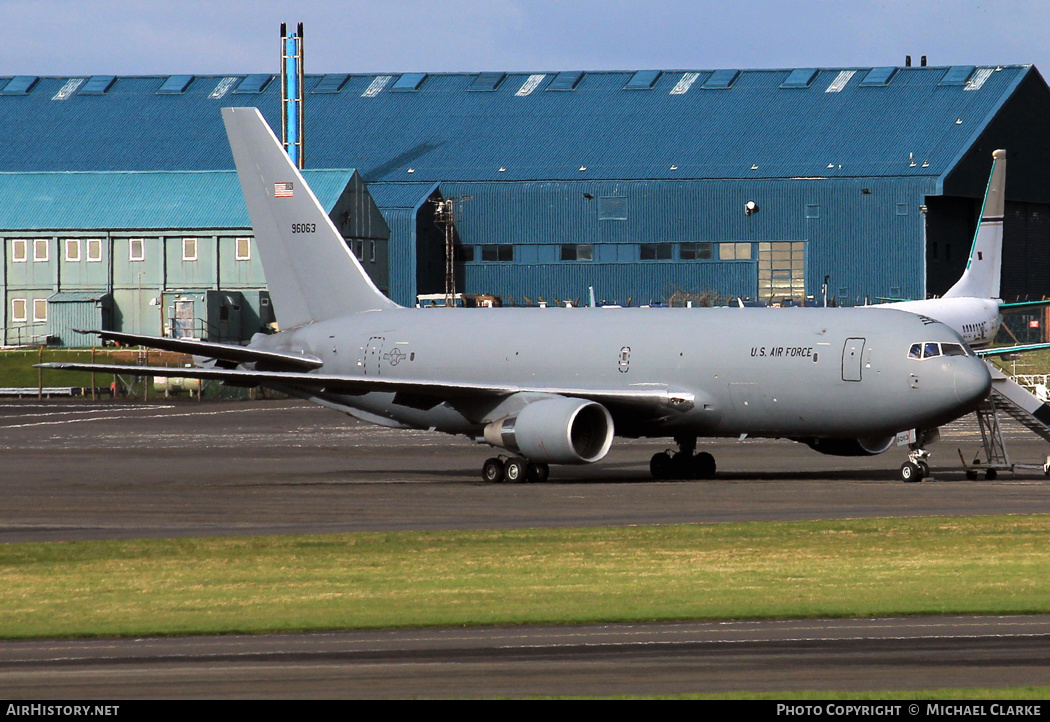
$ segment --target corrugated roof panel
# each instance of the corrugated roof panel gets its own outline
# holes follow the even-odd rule
[[[194,79],[194,75],[173,75],[168,77],[157,91],[157,94],[174,95],[183,94]]]
[[[870,70],[860,82],[859,86],[864,87],[887,86],[898,68],[895,67],[877,67]]]
[[[413,92],[418,91],[427,77],[428,73],[422,73],[417,72],[413,73],[405,73],[400,76],[390,89],[390,92]]]
[[[715,70],[710,77],[705,81],[702,87],[705,89],[729,89],[741,72],[736,69]]]
[[[648,90],[652,88],[662,73],[662,71],[654,70],[642,70],[634,73],[631,78],[624,87],[625,90]]]
[[[951,66],[944,74],[939,84],[942,85],[964,85],[973,73],[976,67],[972,65]]]
[[[743,178],[905,174],[935,176],[944,173],[1022,82],[1036,72],[1031,66],[1006,66],[989,74],[978,93],[939,85],[946,67],[899,68],[886,93],[859,87],[856,69],[823,69],[814,79],[809,90],[780,91],[789,70],[749,70],[737,74],[731,93],[705,92],[698,87],[709,71],[700,73],[686,93],[624,93],[631,72],[589,72],[573,92],[537,92],[551,84],[551,74],[525,99],[514,94],[531,76],[509,73],[504,83],[510,92],[465,93],[477,73],[429,75],[418,94],[387,93],[392,76],[352,75],[341,93],[314,94],[307,106],[307,156],[312,167],[358,166],[365,181],[536,180],[622,178]],[[29,96],[0,96],[0,129],[7,151],[0,156],[0,170],[74,170],[225,169],[233,166],[218,107],[233,101],[219,93],[230,88],[222,76],[199,76],[181,96],[156,96],[165,77],[120,77],[101,103],[51,103],[81,79],[41,78]],[[260,95],[240,95],[236,102],[259,106],[272,128],[280,128],[280,84],[271,82]],[[669,91],[688,75],[680,70],[657,84]],[[901,148],[915,153],[916,167],[900,166]],[[367,93],[378,78],[391,78],[380,93]],[[909,123],[899,123],[901,108],[909,108]],[[313,75],[308,89],[322,77]]]
[[[23,76],[14,76],[4,87],[0,94],[7,95],[25,95],[29,93],[39,80],[38,76]]]
[[[505,72],[484,72],[478,74],[467,90],[476,92],[479,91],[483,92],[496,90],[507,76]]]
[[[234,94],[255,94],[262,93],[274,76],[270,74],[251,74],[244,77],[244,78],[233,91]]]
[[[98,230],[129,228],[246,228],[250,225],[239,182],[234,171],[199,172],[98,172],[76,173],[0,173],[0,194],[9,201],[0,206],[0,228],[29,230],[36,229]],[[304,171],[304,176],[324,208],[332,209],[352,178],[354,170]]]
[[[108,91],[115,81],[115,76],[109,75],[99,75],[90,77],[77,94],[80,95],[103,95]]]
[[[545,90],[552,91],[569,91],[574,90],[582,79],[584,75],[583,71],[564,71],[558,73]]]
[[[346,83],[350,76],[347,74],[325,74],[322,78],[310,93],[338,93]]]
[[[810,87],[818,72],[815,68],[800,68],[792,71],[784,82],[780,86],[780,88],[806,88]]]

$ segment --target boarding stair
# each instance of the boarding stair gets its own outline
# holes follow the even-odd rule
[[[1050,406],[991,363],[986,361],[992,378],[992,389],[988,398],[975,412],[981,434],[985,461],[981,462],[979,457],[971,463],[967,462],[960,449],[959,454],[968,478],[976,480],[978,473],[983,472],[986,479],[994,479],[999,471],[1014,471],[1018,469],[1040,469],[1050,476],[1050,455],[1040,464],[1017,464],[1010,460],[1002,434],[999,415],[1004,414],[1050,443]]]

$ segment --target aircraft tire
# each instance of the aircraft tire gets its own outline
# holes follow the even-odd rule
[[[528,465],[527,478],[530,483],[542,483],[547,481],[549,477],[550,469],[549,465],[544,463],[530,463]]]
[[[716,462],[713,456],[707,452],[702,452],[692,457],[692,463],[693,477],[697,479],[710,479],[714,477],[716,472]]]
[[[919,482],[922,477],[922,473],[919,467],[915,464],[909,461],[901,465],[900,470],[901,477],[904,482],[909,483]]]
[[[521,457],[515,457],[508,460],[504,466],[504,476],[506,481],[510,483],[522,483],[527,481],[529,462]]]
[[[485,461],[482,470],[483,480],[488,483],[502,483],[504,480],[504,463],[498,458],[493,457]]]
[[[920,461],[918,464],[922,477],[923,478],[930,478],[930,470],[928,464],[925,462]]]
[[[650,464],[650,471],[654,479],[666,479],[671,478],[673,463],[669,454],[665,452],[655,454],[651,459]]]

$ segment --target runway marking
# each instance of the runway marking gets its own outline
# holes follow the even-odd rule
[[[189,416],[209,416],[226,414],[283,411],[291,409],[268,409],[250,408],[248,409],[233,409],[218,411],[201,411],[171,414],[163,413],[156,413],[149,415],[130,414],[126,415],[109,415],[86,418],[36,422],[21,424],[0,425],[0,429],[13,429],[52,425],[65,425],[69,424],[115,420],[131,418],[143,419],[162,418],[166,419]],[[170,409],[174,406],[152,406],[145,410],[152,411]],[[54,412],[64,414],[78,412]]]

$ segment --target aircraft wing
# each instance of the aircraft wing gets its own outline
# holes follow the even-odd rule
[[[507,397],[517,393],[539,393],[587,399],[603,403],[643,406],[651,410],[672,410],[684,412],[694,407],[695,401],[694,393],[678,391],[659,384],[642,384],[626,389],[598,389],[559,387],[530,387],[511,384],[494,384],[418,379],[385,378],[377,376],[353,376],[287,371],[186,367],[151,367],[147,366],[64,362],[53,362],[35,365],[40,368],[142,376],[182,377],[221,381],[234,386],[248,387],[258,385],[281,386],[309,391],[353,395],[361,395],[372,392],[385,392],[398,394],[393,403],[423,409],[432,408],[445,401],[451,401],[469,396]]]
[[[980,357],[991,357],[1009,354],[1033,351],[1050,348],[1050,343],[1038,343],[1034,344],[1024,344],[1011,346],[979,349],[974,351],[974,354]]]
[[[97,335],[103,339],[129,345],[140,345],[163,350],[216,359],[220,367],[231,368],[242,363],[254,363],[258,366],[269,368],[307,370],[319,368],[323,365],[322,360],[309,355],[259,350],[244,346],[201,341],[196,339],[172,338],[133,334],[113,331],[84,330],[74,329],[77,333]]]

